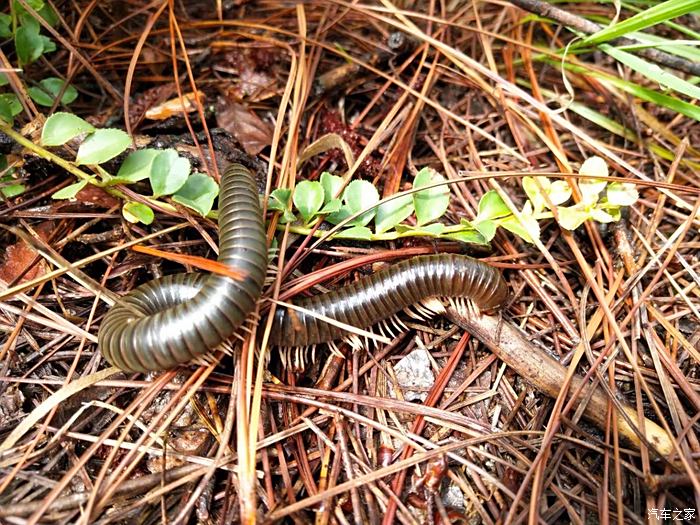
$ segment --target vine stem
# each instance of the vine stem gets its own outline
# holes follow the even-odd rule
[[[71,162],[66,160],[31,141],[16,131],[8,124],[0,120],[0,130],[11,138],[16,142],[40,157],[57,165],[79,178],[99,187],[103,187],[107,184],[98,180],[95,175],[91,175],[81,170]]]

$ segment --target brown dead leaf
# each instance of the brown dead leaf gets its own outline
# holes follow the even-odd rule
[[[164,120],[174,116],[182,115],[183,110],[188,113],[194,112],[197,108],[197,98],[199,99],[199,103],[203,103],[205,96],[200,90],[196,95],[192,92],[187,93],[180,97],[176,97],[151,108],[145,112],[145,118],[152,120]]]
[[[20,241],[7,247],[3,261],[0,265],[0,279],[6,283],[11,283],[22,275],[20,283],[34,279],[44,274],[46,270],[44,265],[43,260],[27,271],[30,266],[38,254],[35,249],[30,246],[23,241]],[[54,227],[53,221],[48,221],[40,224],[36,227],[37,234],[46,241]]]
[[[255,156],[263,149],[271,144],[272,138],[272,131],[268,125],[259,118],[257,114],[242,104],[233,100],[221,97],[218,101],[217,106],[217,122],[218,126],[230,132],[239,142],[243,147],[248,155]]]
[[[109,209],[119,204],[119,200],[109,194],[101,188],[89,184],[76,194],[75,199],[80,202],[90,203],[102,208]]]

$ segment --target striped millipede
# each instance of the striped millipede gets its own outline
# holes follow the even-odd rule
[[[246,278],[241,281],[213,274],[205,277],[195,274],[177,274],[149,282],[133,290],[109,311],[102,322],[98,336],[98,344],[105,358],[112,364],[126,371],[164,370],[205,355],[234,334],[252,310],[260,297],[267,267],[267,244],[256,184],[253,174],[241,164],[232,164],[222,177],[219,199],[219,221],[220,240],[218,261],[246,274]]]
[[[266,240],[255,181],[251,172],[239,163],[226,170],[221,182],[219,223],[220,235],[219,261],[248,275],[242,282],[224,276],[196,274],[176,274],[149,282],[131,291],[105,315],[98,336],[98,343],[103,354],[110,363],[126,371],[164,370],[205,355],[234,334],[254,307],[261,294],[267,266]],[[299,347],[337,340],[348,334],[342,328],[323,322],[310,314],[322,315],[359,328],[367,328],[424,299],[441,296],[470,298],[480,309],[492,309],[504,303],[508,294],[507,286],[499,271],[485,263],[463,255],[441,254],[408,259],[338,290],[300,301],[296,304],[312,314],[280,307],[276,310],[269,341],[276,346]]]

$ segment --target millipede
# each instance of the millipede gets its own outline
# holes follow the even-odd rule
[[[138,372],[164,370],[205,356],[236,333],[255,306],[261,294],[267,269],[267,244],[254,175],[242,164],[233,164],[225,171],[221,181],[219,213],[220,249],[218,262],[234,268],[246,276],[242,281],[223,276],[188,273],[175,274],[143,284],[125,295],[104,317],[98,335],[98,344],[105,358],[121,370]],[[345,329],[317,318],[322,316],[363,329],[389,319],[400,311],[433,297],[467,298],[480,309],[489,310],[504,304],[508,296],[508,286],[497,268],[465,255],[439,254],[413,257],[337,290],[303,299],[295,303],[305,311],[299,311],[281,306],[276,310],[269,341],[273,345],[281,347],[303,347],[336,341],[348,335]]]

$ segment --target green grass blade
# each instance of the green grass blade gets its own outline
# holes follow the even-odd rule
[[[607,27],[583,39],[579,44],[583,46],[605,42],[628,34],[635,31],[639,31],[643,29],[689,13],[697,10],[699,6],[698,0],[669,0],[660,4],[651,7],[627,19],[612,26]]]
[[[700,99],[700,88],[663,69],[657,65],[607,44],[603,44],[599,46],[601,50],[633,70],[658,83],[662,86],[666,87],[683,94],[692,99]]]

